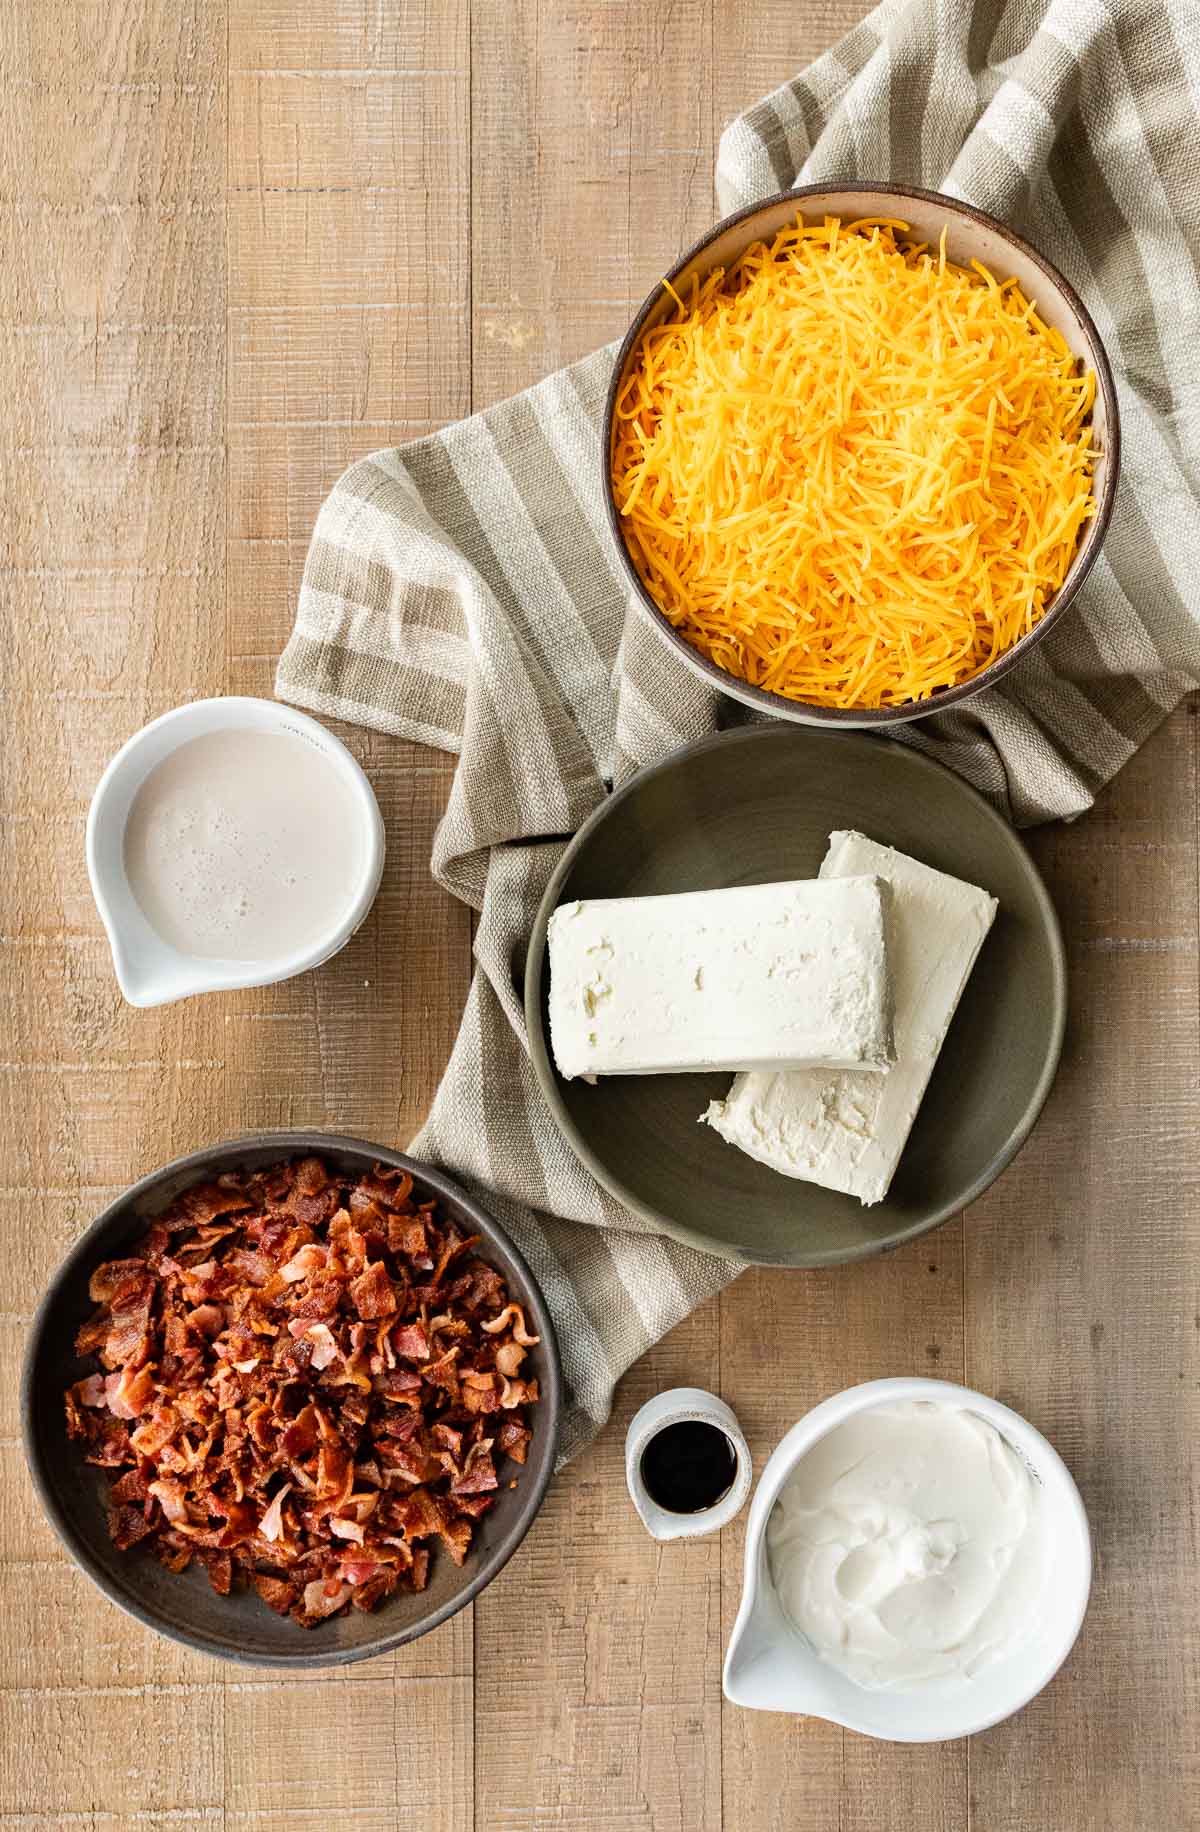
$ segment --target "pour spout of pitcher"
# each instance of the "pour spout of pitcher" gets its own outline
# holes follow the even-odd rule
[[[142,948],[136,947],[122,931],[105,919],[115,976],[124,999],[135,1008],[152,1009],[211,989],[212,981],[203,971],[203,963],[186,957],[162,944]]]
[[[806,1675],[804,1662],[796,1659],[795,1652],[778,1643],[747,1640],[741,1643],[731,1643],[723,1673],[723,1690],[729,1701],[744,1708],[786,1712],[811,1716],[823,1716],[821,1690]]]
[[[151,1008],[204,992],[233,991],[276,983],[318,967],[347,944],[368,914],[379,887],[386,853],[382,817],[368,778],[345,745],[318,722],[279,703],[231,696],[189,703],[163,714],[129,738],[104,771],[89,807],[85,844],[89,876],[122,994],[134,1007]],[[179,836],[204,835],[200,846]]]
[[[746,1553],[743,1594],[725,1658],[722,1679],[724,1695],[734,1704],[751,1709],[778,1711],[829,1718],[834,1717],[827,1671],[784,1615],[768,1565],[765,1542],[765,1512],[749,1523]]]

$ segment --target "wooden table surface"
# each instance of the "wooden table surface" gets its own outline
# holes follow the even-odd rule
[[[1040,1128],[1016,1164],[969,1214],[891,1258],[821,1274],[753,1272],[679,1328],[625,1382],[611,1427],[558,1481],[523,1551],[470,1611],[397,1657],[293,1682],[195,1657],[126,1620],[72,1568],[34,1504],[18,1439],[16,1384],[24,1333],[40,1290],[73,1237],[123,1184],[177,1152],[251,1128],[320,1124],[403,1145],[420,1122],[450,1047],[469,974],[469,916],[430,883],[429,844],[450,783],[452,760],[410,744],[349,732],[384,807],[390,858],[377,910],[346,953],[316,974],[282,987],[135,1013],[120,1001],[86,880],[81,839],[88,796],[107,757],[144,720],[192,696],[270,692],[316,507],[346,461],[482,407],[618,333],[664,263],[712,220],[715,139],[724,120],[821,51],[863,9],[856,0],[94,0],[0,0],[5,672],[3,1115],[0,1326],[0,1827],[357,1829],[798,1832],[1184,1832],[1200,1811],[1200,1686],[1194,1448],[1200,1368],[1196,719],[1182,708],[1079,824],[1033,836],[1069,940],[1073,1010],[1063,1068]],[[736,1407],[759,1460],[804,1408],[847,1383],[907,1371],[964,1380],[1019,1407],[1055,1440],[1080,1481],[1096,1532],[1098,1577],[1088,1624],[1069,1666],[1020,1718],[965,1744],[894,1749],[827,1726],[722,1707],[719,1663],[739,1595],[741,1534],[660,1550],[641,1531],[623,1493],[622,1430],[642,1398],[680,1380],[719,1389]]]

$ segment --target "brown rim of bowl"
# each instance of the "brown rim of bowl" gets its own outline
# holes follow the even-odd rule
[[[619,349],[605,399],[601,461],[603,498],[607,520],[628,580],[657,630],[691,667],[706,675],[717,688],[765,711],[792,720],[862,729],[910,722],[943,711],[995,684],[1017,666],[1070,605],[1098,557],[1114,508],[1121,451],[1119,407],[1111,366],[1093,319],[1074,288],[1045,256],[1005,223],[974,206],[938,192],[881,181],[854,180],[805,186],[778,192],[729,215],[696,242],[667,271],[663,279],[674,282],[721,234],[767,209],[794,200],[800,215],[805,199],[837,193],[875,193],[933,204],[994,231],[1040,268],[1076,314],[1091,345],[1095,371],[1106,417],[1106,475],[1097,509],[1073,561],[1070,575],[1032,630],[978,674],[923,701],[882,708],[834,708],[783,696],[740,680],[704,656],[672,624],[643,585],[628,550],[612,488],[611,455],[615,404],[626,364],[643,331],[647,317],[662,296],[661,280],[642,303]]]
[[[20,1417],[25,1458],[41,1508],[69,1555],[108,1600],[146,1626],[176,1643],[245,1665],[298,1669],[344,1665],[393,1650],[437,1628],[473,1600],[497,1576],[521,1544],[539,1512],[555,1468],[563,1408],[564,1380],[555,1326],[545,1297],[524,1255],[501,1224],[462,1187],[440,1170],[399,1152],[351,1136],[308,1130],[250,1134],[185,1154],[146,1174],[105,1207],[58,1265],[40,1301],[25,1345],[20,1384]],[[303,1152],[357,1154],[405,1171],[441,1196],[461,1205],[478,1225],[487,1247],[498,1245],[521,1274],[544,1346],[546,1389],[538,1404],[551,1444],[534,1481],[519,1484],[520,1509],[486,1560],[462,1586],[427,1615],[390,1634],[386,1630],[386,1603],[379,1615],[379,1635],[358,1645],[324,1648],[298,1641],[295,1654],[240,1650],[234,1642],[164,1620],[139,1599],[132,1574],[128,1586],[113,1581],[65,1517],[44,1464],[41,1441],[35,1427],[34,1376],[49,1318],[60,1301],[69,1275],[104,1252],[105,1236],[133,1212],[133,1205],[167,1179],[191,1170],[199,1174],[235,1163],[241,1153],[258,1152],[269,1147],[283,1158]]]

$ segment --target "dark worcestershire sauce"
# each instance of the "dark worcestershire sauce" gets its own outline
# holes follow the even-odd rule
[[[695,1513],[713,1506],[731,1487],[736,1469],[736,1456],[730,1441],[718,1427],[700,1420],[681,1420],[667,1426],[653,1437],[641,1455],[640,1474],[651,1499],[666,1511],[683,1514]]]

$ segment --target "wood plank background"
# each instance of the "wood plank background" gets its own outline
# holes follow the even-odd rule
[[[451,1043],[469,972],[469,919],[429,881],[428,848],[450,782],[450,760],[412,745],[346,732],[373,779],[389,831],[388,871],[374,916],[335,963],[291,985],[137,1014],[117,995],[82,861],[84,809],[103,762],[146,718],[192,696],[270,690],[316,506],[347,460],[482,407],[619,332],[662,266],[712,219],[715,137],[732,112],[810,60],[864,9],[858,0],[0,0],[0,327],[4,719],[0,1259],[0,1827],[319,1828],[627,1832],[1181,1832],[1200,1823],[1200,1684],[1194,1446],[1200,1408],[1197,775],[1195,708],[1181,709],[1083,822],[1033,839],[1067,929],[1073,1012],[1064,1066],[1041,1127],[1015,1166],[968,1216],[885,1261],[821,1274],[752,1273],[676,1331],[626,1381],[611,1428],[558,1482],[524,1551],[470,1611],[396,1658],[291,1683],[191,1656],[125,1620],[75,1572],[36,1510],[17,1441],[16,1381],[25,1327],[49,1271],[98,1207],[133,1177],[179,1151],[250,1128],[312,1123],[403,1143],[419,1125]],[[719,1388],[735,1405],[760,1460],[803,1408],[852,1381],[911,1370],[962,1378],[1016,1405],[1053,1436],[1081,1482],[1098,1538],[1095,1601],[1076,1656],[1025,1715],[964,1745],[891,1749],[823,1725],[722,1708],[718,1667],[740,1588],[740,1535],[659,1550],[640,1531],[622,1490],[622,1429],[644,1396],[681,1379]]]

